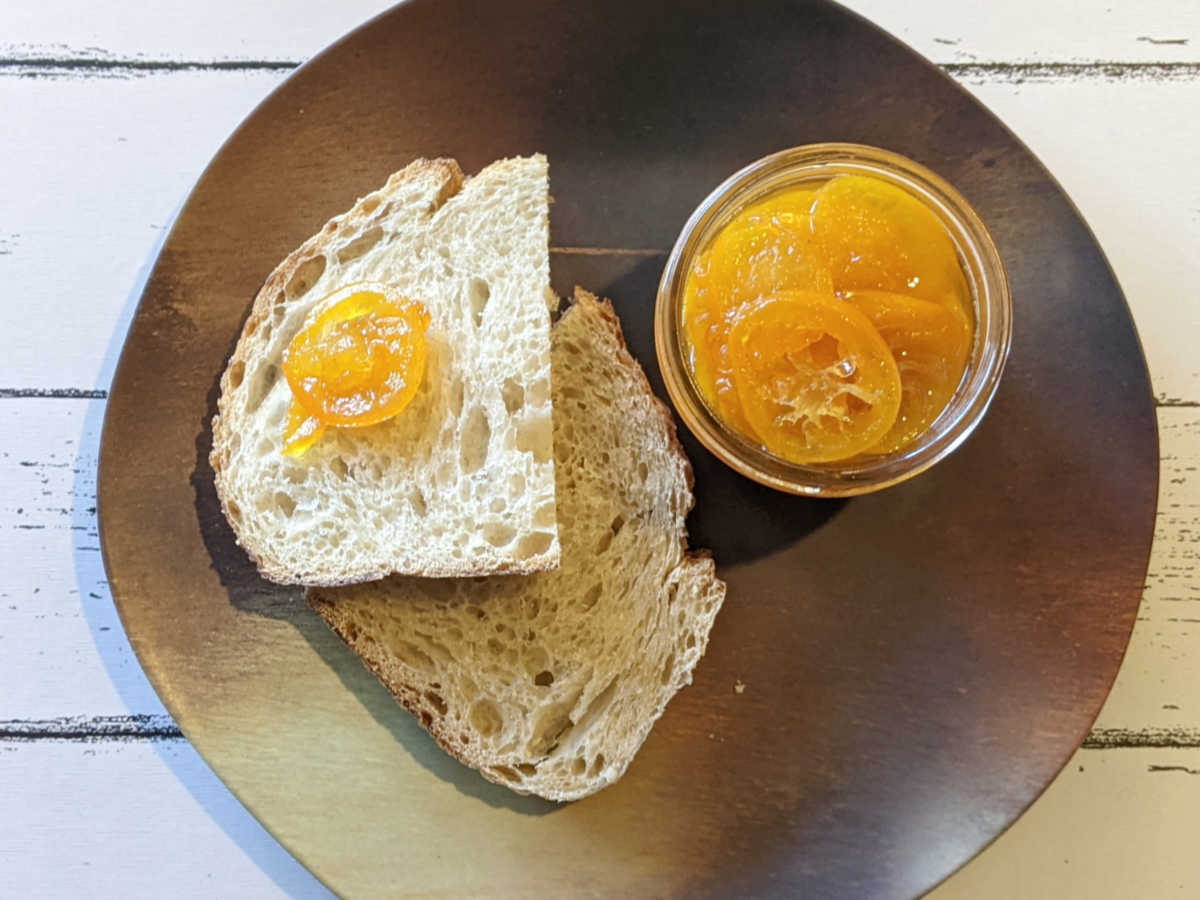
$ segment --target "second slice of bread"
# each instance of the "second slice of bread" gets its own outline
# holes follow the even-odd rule
[[[550,314],[557,301],[549,287],[547,162],[543,156],[498,161],[467,180],[453,160],[416,161],[323,228],[280,265],[259,293],[222,381],[211,459],[221,503],[238,539],[268,579],[286,583],[332,585],[366,581],[392,573],[446,576],[534,572],[556,567],[560,558],[555,507],[550,384]],[[336,288],[362,281],[382,282],[426,306],[430,314],[427,371],[418,395],[399,417],[364,429],[331,429],[305,454],[293,459],[280,453],[291,392],[281,373],[282,353],[316,304]]]
[[[528,577],[442,580],[395,578],[371,584],[308,591],[308,601],[447,751],[497,783],[555,800],[576,799],[609,785],[624,773],[671,697],[690,681],[726,592],[709,556],[688,554],[684,519],[692,503],[690,466],[676,438],[670,412],[652,393],[641,368],[626,349],[611,306],[579,291],[576,300],[552,331],[554,438],[563,556],[561,569]]]

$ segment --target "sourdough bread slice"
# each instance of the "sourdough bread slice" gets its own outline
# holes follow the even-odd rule
[[[549,287],[547,162],[543,156],[498,161],[467,180],[454,160],[418,160],[327,224],[280,265],[260,290],[222,380],[211,460],[222,507],[238,539],[267,578],[284,584],[335,585],[376,579],[390,573],[448,576],[535,572],[556,567],[560,557],[555,511],[550,383],[550,315],[558,301]],[[397,418],[365,428],[331,429],[304,455],[293,459],[280,453],[291,392],[280,368],[283,353],[311,310],[336,288],[361,281],[383,282],[425,305],[430,314],[427,370],[417,397]]]
[[[513,790],[562,801],[586,796],[618,780],[673,695],[689,682],[726,591],[709,556],[687,553],[685,517],[692,504],[690,466],[679,444],[669,410],[652,394],[643,371],[627,351],[612,307],[577,289],[575,301],[552,331],[554,439],[562,563],[558,570],[522,578],[440,580],[401,578],[335,589],[309,589],[308,602],[450,754]]]

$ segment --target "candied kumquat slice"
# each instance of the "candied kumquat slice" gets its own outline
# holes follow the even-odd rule
[[[740,211],[697,259],[686,279],[682,314],[690,350],[693,374],[703,394],[727,424],[739,431],[748,430],[738,393],[733,384],[729,350],[729,334],[740,306],[784,289],[832,293],[832,281],[812,234],[807,212],[814,191],[788,191]]]
[[[744,210],[717,234],[707,253],[706,267],[700,275],[706,287],[717,294],[727,309],[781,290],[800,290],[829,293],[834,289],[829,267],[822,258],[805,208],[812,203],[783,193]]]
[[[699,279],[689,277],[685,284],[683,310],[683,318],[689,367],[696,383],[705,399],[725,423],[737,431],[745,432],[750,429],[744,419],[736,393],[731,384],[728,357],[729,310],[722,308],[718,294],[700,286]]]
[[[320,426],[363,427],[389,419],[404,410],[414,397],[424,375],[427,351],[425,335],[430,316],[421,304],[398,295],[385,285],[366,283],[345,287],[318,304],[283,354],[282,368],[294,396],[285,433],[285,452],[301,453],[319,436]]]
[[[929,301],[878,291],[857,291],[846,294],[846,300],[869,319],[891,351],[898,369],[901,386],[900,408],[895,423],[879,442],[867,449],[873,453],[888,453],[903,447],[928,428],[945,409],[960,383],[970,351],[971,330],[964,316],[951,308]]]
[[[732,375],[747,422],[766,448],[780,457],[799,463],[830,462],[849,458],[879,442],[894,424],[899,410],[901,394],[899,374],[890,350],[867,317],[853,306],[830,295],[787,290],[745,306],[738,315],[729,335]]]
[[[816,189],[807,189],[796,187],[778,192],[749,206],[738,214],[731,224],[748,224],[755,225],[765,222],[803,230],[811,233],[811,209],[816,197]]]
[[[952,239],[935,214],[903,189],[877,178],[855,175],[842,175],[832,178],[818,190],[811,209],[813,231],[825,252],[835,291],[880,290],[955,305],[969,314],[967,287]]]

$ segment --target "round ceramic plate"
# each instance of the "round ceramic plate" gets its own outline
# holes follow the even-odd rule
[[[1146,370],[1124,300],[1092,235],[1049,174],[995,118],[930,64],[859,18],[828,2],[719,3],[412,0],[364,26],[297,71],[235,133],[200,180],[162,250],[131,329],[108,405],[99,486],[102,535],[112,591],[144,669],[190,740],[250,810],[316,875],[343,896],[915,896],[948,875],[1008,826],[1054,776],[1084,736],[1114,679],[1135,616],[1151,539],[1158,466],[1155,422]],[[561,294],[577,283],[613,298],[633,350],[661,391],[651,340],[654,291],[667,251],[692,208],[727,174],[770,151],[819,140],[870,143],[907,154],[955,183],[989,224],[1011,275],[1016,323],[1011,363],[987,419],[959,453],[910,483],[845,503],[806,500],[770,492],[732,473],[684,435],[697,474],[692,543],[713,549],[729,595],[693,684],[674,700],[622,781],[588,800],[560,806],[514,795],[448,759],[291,591],[261,582],[222,521],[207,460],[218,379],[254,293],[279,259],[414,156],[454,155],[471,172],[498,157],[541,150],[551,159],[553,279]]]

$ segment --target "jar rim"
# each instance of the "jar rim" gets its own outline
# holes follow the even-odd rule
[[[655,312],[655,341],[659,364],[669,394],[683,423],[709,451],[742,475],[779,490],[806,496],[843,497],[881,490],[921,473],[959,448],[982,419],[995,394],[1012,345],[1012,312],[1007,274],[990,233],[970,204],[948,181],[922,165],[895,152],[863,144],[821,143],[789,148],[756,160],[726,178],[698,205],[685,224],[667,260],[658,288]],[[746,205],[797,182],[824,180],[839,174],[862,174],[883,179],[907,191],[937,215],[956,247],[975,307],[975,324],[971,356],[955,394],[933,424],[906,446],[887,455],[854,457],[838,463],[798,464],[779,458],[731,429],[709,408],[684,361],[681,314],[684,282],[692,260],[721,226]]]

